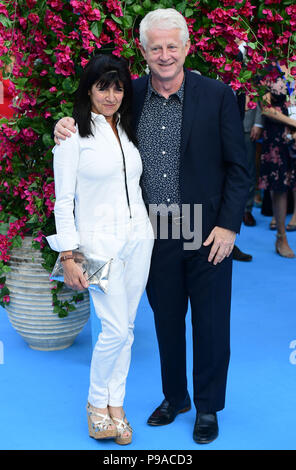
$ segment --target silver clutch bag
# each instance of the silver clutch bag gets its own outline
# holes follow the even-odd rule
[[[113,259],[101,261],[101,260],[89,258],[78,249],[72,250],[72,251],[74,257],[74,261],[80,266],[84,274],[86,274],[86,278],[90,285],[96,286],[106,294],[108,290],[109,275],[111,266]],[[59,281],[64,282],[64,277],[63,264],[60,260],[62,254],[59,254],[53,269],[50,275],[50,279]]]

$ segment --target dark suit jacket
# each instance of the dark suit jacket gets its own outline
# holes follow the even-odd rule
[[[239,232],[249,189],[249,181],[242,123],[235,95],[230,87],[220,82],[189,71],[185,69],[185,90],[183,112],[181,148],[180,177],[180,187],[182,204],[203,204],[203,241],[215,225]],[[135,130],[137,128],[144,103],[148,81],[148,75],[133,81],[134,93],[133,113]]]

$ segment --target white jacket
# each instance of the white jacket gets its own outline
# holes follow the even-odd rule
[[[117,127],[125,158],[129,204],[128,204],[123,163],[123,158],[120,145],[111,127],[103,115],[92,113],[94,137],[81,138],[78,130],[68,138],[53,148],[54,160],[55,193],[56,199],[54,210],[56,228],[57,234],[46,237],[51,248],[57,252],[71,250],[90,243],[94,243],[104,233],[114,237],[116,228],[130,224],[131,220],[135,224],[144,222],[148,223],[148,217],[139,183],[142,171],[142,162],[138,150],[128,138],[118,122]]]

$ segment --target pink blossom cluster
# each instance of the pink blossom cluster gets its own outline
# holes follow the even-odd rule
[[[64,2],[61,0],[47,0],[47,4],[53,9],[57,11],[59,11],[63,10],[64,6]]]
[[[294,4],[295,5],[288,6],[286,9],[287,14],[291,17],[290,20],[291,29],[292,31],[296,31],[296,5]]]
[[[113,36],[113,41],[115,45],[113,52],[114,55],[121,56],[121,54],[123,50],[123,46],[128,44],[128,42],[123,36],[122,32],[118,27],[114,21],[108,18],[105,22],[106,28],[107,26],[107,31],[112,32]],[[106,42],[109,41],[110,43],[110,38],[108,38]]]
[[[32,240],[39,242],[40,244],[40,248],[42,249],[46,244],[46,240],[45,242],[46,235],[45,235],[40,231],[38,231],[37,237],[36,237]]]
[[[21,140],[23,144],[29,147],[33,145],[38,140],[39,136],[34,132],[32,128],[28,127],[28,128],[21,129],[18,135],[17,140]]]
[[[25,201],[24,209],[31,215],[37,214],[40,222],[44,222],[43,217],[49,217],[53,210],[54,205],[53,201],[54,195],[54,187],[53,182],[47,183],[47,181],[43,182],[43,179],[53,175],[52,174],[51,170],[46,170],[43,175],[31,173],[26,181],[26,178],[21,178],[18,184],[13,187],[13,196],[16,197],[18,196]],[[38,201],[43,201],[42,208],[38,208]]]
[[[106,2],[106,6],[109,12],[115,13],[113,14],[118,17],[124,16],[123,15],[123,10],[122,12],[121,2],[118,0],[107,0]]]
[[[45,20],[45,25],[54,32],[58,33],[60,29],[61,31],[66,25],[66,24],[62,19],[61,17],[49,10],[46,11],[44,22]]]
[[[72,94],[66,90],[74,81],[79,66],[85,67],[91,55],[103,47],[111,48],[115,55],[129,57],[130,49],[134,43],[134,55],[130,58],[132,78],[138,77],[144,70],[138,49],[139,42],[136,29],[127,30],[123,25],[123,12],[140,20],[140,16],[132,11],[137,1],[104,0],[95,2],[91,0],[46,0],[43,11],[38,0],[24,0],[20,2],[0,0],[0,15],[10,20],[14,27],[6,29],[0,21],[0,58],[11,54],[15,58],[10,89],[13,99],[13,108],[17,119],[38,117],[50,134],[53,121],[64,105],[72,101]],[[198,58],[212,76],[218,76],[236,91],[243,90],[251,94],[249,106],[254,108],[258,94],[252,80],[241,79],[245,70],[255,76],[280,53],[282,58],[287,57],[289,44],[296,29],[296,5],[292,2],[276,0],[223,0],[215,3],[197,1],[190,8],[193,12],[186,18],[191,40],[190,59],[194,62]],[[2,124],[0,130],[0,205],[2,200],[2,211],[9,196],[13,198],[19,211],[15,214],[18,220],[9,227],[9,237],[25,231],[27,222],[37,216],[36,240],[43,246],[46,221],[52,218],[55,196],[52,170],[41,165],[50,167],[50,157],[44,155],[51,150],[44,147],[41,137],[31,127],[30,122],[24,127],[13,122]],[[252,42],[247,48],[246,66],[242,65],[237,59],[239,41]],[[11,240],[2,235],[0,239],[1,256],[8,256]],[[296,62],[296,55],[292,53],[289,60]],[[292,67],[292,73],[296,74],[296,67]],[[0,59],[0,68],[5,64]],[[34,164],[36,168],[27,169]],[[19,215],[22,209],[23,217]]]
[[[92,7],[91,2],[90,0],[80,1],[82,0],[70,0],[70,3],[73,8],[74,13],[83,15],[90,21],[98,21],[101,19],[101,15],[100,10]]]
[[[24,233],[23,229],[26,227],[27,218],[28,217],[24,216],[20,218],[20,219],[10,223],[9,226],[7,233],[7,238],[10,239],[14,238],[15,236],[20,235],[23,239]]]
[[[102,47],[101,46],[100,43],[93,33],[91,31],[89,27],[89,22],[82,16],[78,19],[77,24],[78,27],[81,35],[83,49],[87,51],[89,55],[90,54],[94,51],[95,47],[95,43],[96,43],[98,48]]]
[[[268,22],[279,22],[283,21],[283,17],[276,12],[274,13],[269,9],[264,9],[263,8],[262,13],[266,15],[266,18]]]
[[[60,44],[56,48],[56,62],[54,65],[55,72],[58,74],[61,74],[65,76],[69,76],[73,74],[74,72],[74,62],[71,57],[73,53],[69,46]]]
[[[9,253],[12,243],[12,241],[10,241],[6,235],[0,234],[0,260],[4,262],[8,262],[10,258]]]

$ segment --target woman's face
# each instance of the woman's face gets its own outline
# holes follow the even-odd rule
[[[90,97],[92,107],[92,111],[95,113],[104,115],[107,121],[112,120],[113,115],[117,112],[121,105],[124,94],[124,90],[122,82],[119,89],[115,84],[110,85],[107,89],[102,89],[98,81],[92,85],[92,86],[88,93]]]

